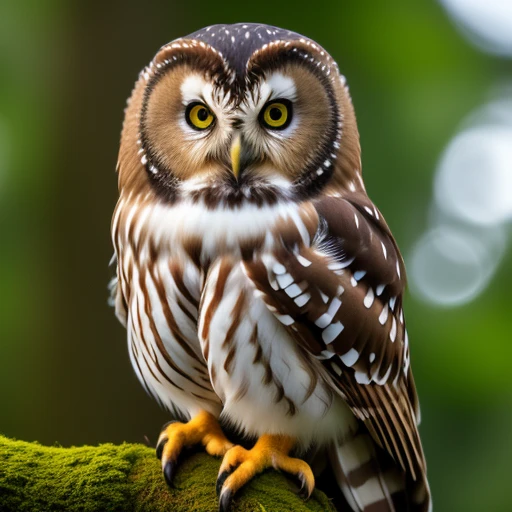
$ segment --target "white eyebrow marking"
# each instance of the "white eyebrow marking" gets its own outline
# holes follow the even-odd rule
[[[208,85],[204,78],[198,74],[192,74],[183,81],[180,88],[184,104],[186,105],[192,101],[196,101],[202,97],[204,93],[205,87]]]
[[[296,100],[296,88],[295,81],[290,77],[286,76],[281,73],[273,73],[263,84],[268,86],[270,90],[265,91],[268,95],[269,99],[280,98],[284,98],[288,99],[292,101]]]

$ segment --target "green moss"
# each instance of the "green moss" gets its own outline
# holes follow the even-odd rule
[[[106,444],[95,447],[46,447],[38,444],[12,440],[0,436],[0,512],[48,511],[85,512],[107,511],[112,512],[145,511],[188,512],[217,510],[217,498],[215,492],[215,484],[220,461],[202,453],[192,455],[184,460],[176,474],[174,489],[168,489],[162,478],[159,461],[155,458],[154,450],[141,445],[127,444],[118,445]],[[239,493],[233,508],[233,512],[275,512],[292,511],[297,512],[334,510],[326,496],[317,490],[307,503],[297,497],[295,487],[284,475],[271,471],[257,477]]]

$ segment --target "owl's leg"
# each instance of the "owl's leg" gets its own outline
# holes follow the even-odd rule
[[[177,460],[183,448],[192,446],[198,444],[202,444],[205,448],[206,452],[215,456],[223,456],[228,450],[234,446],[225,436],[216,418],[210,412],[202,411],[186,423],[174,422],[165,425],[159,437],[156,450],[157,456],[162,461],[162,467],[165,479],[168,485],[171,486],[173,477],[177,466]]]
[[[221,465],[217,482],[217,492],[219,496],[219,511],[226,512],[229,508],[233,497],[236,492],[256,475],[268,468],[273,468],[296,476],[302,482],[301,494],[308,499],[314,488],[315,483],[312,471],[308,464],[302,460],[288,456],[295,444],[295,440],[289,436],[281,435],[271,435],[267,434],[261,436],[252,449],[247,450],[237,445],[230,449],[226,454]]]

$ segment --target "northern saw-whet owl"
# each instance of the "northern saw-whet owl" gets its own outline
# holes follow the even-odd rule
[[[129,354],[135,371],[146,391],[183,421],[164,425],[157,448],[166,481],[171,482],[182,448],[202,443],[208,453],[223,457],[217,482],[220,510],[228,510],[234,494],[256,474],[271,466],[299,477],[306,497],[327,471],[336,482],[347,511],[430,511],[431,503],[424,457],[418,431],[419,411],[402,306],[405,278],[404,263],[385,219],[366,194],[362,178],[359,137],[349,91],[336,63],[320,45],[298,34],[258,23],[211,26],[163,46],[140,75],[126,109],[118,162],[119,197],[111,228],[118,263],[113,290],[117,316],[127,328]],[[232,444],[223,432],[221,423],[256,441],[252,448]]]

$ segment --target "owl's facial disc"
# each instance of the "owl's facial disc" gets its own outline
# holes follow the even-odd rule
[[[324,163],[332,151],[325,155],[337,121],[337,115],[325,86],[310,70],[298,63],[289,63],[282,66],[277,70],[264,72],[261,77],[248,88],[246,98],[241,106],[246,117],[244,125],[244,137],[253,152],[260,156],[259,161],[248,172],[280,185],[289,188],[312,166],[317,170],[317,161]]]
[[[185,140],[196,145],[197,154],[217,163],[219,173],[214,172],[220,178],[220,169],[228,167],[238,183],[240,175],[251,180],[265,179],[267,181],[289,181],[281,170],[273,162],[273,153],[279,154],[284,143],[291,138],[299,125],[300,113],[295,112],[294,105],[297,100],[297,88],[293,78],[277,72],[248,87],[238,97],[199,73],[193,73],[187,76],[180,85],[182,107],[179,125]],[[193,177],[195,181],[200,173],[196,171]],[[212,175],[212,165],[208,174]]]
[[[166,60],[154,61],[162,67],[149,84],[140,121],[142,147],[150,171],[154,173],[156,185],[194,189],[220,186],[250,194],[253,187],[278,187],[293,194],[295,190],[307,195],[309,190],[318,190],[331,174],[340,138],[340,117],[332,84],[337,82],[327,76],[319,66],[321,62],[298,52],[298,48],[286,43],[261,52],[256,51],[243,67],[233,67],[215,51],[205,52],[212,60],[201,62],[188,44],[184,53],[172,46],[165,51]]]

